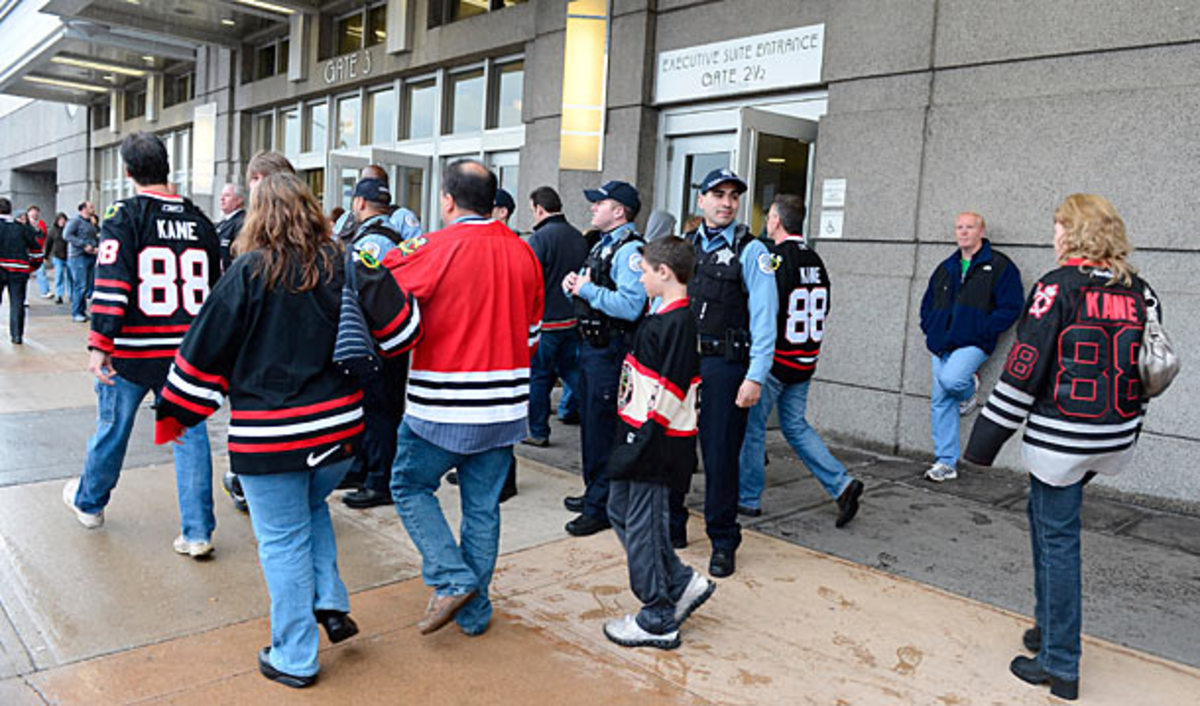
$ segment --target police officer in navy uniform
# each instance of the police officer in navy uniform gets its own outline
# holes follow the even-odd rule
[[[636,188],[624,181],[609,181],[600,188],[585,190],[584,195],[592,204],[592,226],[603,234],[591,249],[580,273],[570,273],[563,280],[563,289],[573,295],[581,338],[579,394],[582,401],[581,441],[585,494],[564,499],[568,510],[581,513],[566,525],[567,532],[575,536],[588,536],[610,527],[607,513],[608,483],[604,476],[617,425],[617,395],[621,366],[634,330],[646,307],[646,292],[640,281],[642,236],[636,231],[633,221],[641,207],[640,197]]]
[[[689,285],[690,306],[696,318],[700,338],[701,372],[699,434],[706,479],[705,512],[706,528],[713,550],[708,571],[715,577],[727,577],[735,571],[735,554],[741,540],[741,529],[737,519],[739,492],[739,454],[746,428],[748,409],[757,403],[772,362],[778,306],[773,259],[764,243],[736,220],[741,195],[748,188],[745,182],[728,168],[710,171],[701,184],[698,202],[704,221],[686,237],[693,243],[697,257],[696,273]],[[672,534],[676,539],[685,531],[686,514],[682,509],[682,489],[676,489],[672,507]]]

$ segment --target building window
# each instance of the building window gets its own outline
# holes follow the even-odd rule
[[[324,152],[327,146],[328,106],[326,102],[322,101],[306,105],[306,138],[303,148],[303,152]]]
[[[192,180],[191,163],[191,131],[189,127],[179,130],[159,135],[167,150],[169,164],[171,168],[169,178],[177,194],[190,197]]]
[[[247,79],[253,81],[280,74],[286,73],[288,66],[288,55],[290,44],[288,39],[280,38],[255,46],[253,53],[253,63]]]
[[[195,85],[193,72],[189,72],[179,75],[164,75],[164,108],[194,99],[194,93]]]
[[[383,43],[386,38],[386,3],[378,3],[340,16],[334,20],[334,49],[335,55],[347,54],[368,47]]]
[[[513,151],[495,152],[488,154],[486,162],[497,176],[498,187],[506,190],[515,197],[519,194],[519,151]]]
[[[427,27],[432,28],[462,19],[476,16],[515,5],[523,4],[528,0],[430,0]]]
[[[92,113],[92,130],[98,130],[110,127],[111,123],[111,104],[107,102],[99,104],[96,104],[91,107]]]
[[[144,86],[129,92],[125,95],[124,116],[124,120],[131,120],[137,118],[144,117],[146,110],[146,101],[147,97],[146,88]]]
[[[300,153],[301,137],[301,129],[300,112],[298,108],[292,108],[283,112],[281,119],[282,136],[281,140],[284,150],[284,154],[289,157],[295,157]]]
[[[489,127],[496,128],[512,127],[522,124],[523,86],[524,73],[523,61],[515,61],[496,65],[493,72],[492,104],[489,113]]]
[[[432,137],[434,133],[434,117],[436,112],[437,98],[437,86],[435,81],[431,79],[426,81],[406,84],[405,91],[406,128],[403,137],[407,139],[418,139]]]
[[[269,150],[273,150],[273,128],[274,122],[272,113],[268,112],[253,116],[252,122],[252,153]]]
[[[392,143],[396,118],[396,95],[394,89],[389,89],[368,93],[368,110],[370,121],[368,129],[370,136],[370,144],[378,145]]]
[[[336,103],[337,113],[337,127],[335,137],[335,148],[340,149],[357,147],[360,143],[361,109],[361,99],[356,95],[338,99]]]
[[[98,150],[97,155],[100,192],[97,202],[98,212],[103,213],[108,206],[128,195],[130,191],[119,154],[119,147],[116,145]]]
[[[447,86],[447,113],[443,128],[443,134],[456,134],[480,131],[483,127],[483,109],[485,90],[484,70],[480,69],[450,74]]]

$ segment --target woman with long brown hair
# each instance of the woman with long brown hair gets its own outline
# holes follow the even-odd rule
[[[1081,622],[1081,563],[1080,516],[1083,487],[1097,474],[1116,474],[1127,468],[1133,457],[1147,401],[1140,379],[1137,359],[1149,307],[1158,307],[1157,297],[1128,261],[1131,250],[1123,221],[1111,203],[1096,194],[1074,194],[1067,197],[1054,213],[1054,250],[1058,266],[1035,283],[1002,374],[972,432],[965,458],[971,462],[989,466],[1006,440],[1025,423],[1021,453],[1030,481],[1028,508],[1035,581],[1035,626],[1026,632],[1022,643],[1037,657],[1017,656],[1010,664],[1011,673],[1030,684],[1049,684],[1052,695],[1071,700],[1078,696]]]
[[[218,283],[182,343],[157,411],[156,440],[163,444],[216,410],[228,394],[232,407],[228,443],[232,470],[239,476],[249,507],[261,565],[271,598],[271,644],[259,653],[259,669],[265,677],[295,688],[316,682],[319,622],[333,643],[346,639],[359,631],[349,614],[348,594],[338,572],[336,545],[326,499],[350,467],[363,430],[362,394],[353,379],[340,372],[333,362],[344,273],[342,246],[330,237],[328,222],[307,186],[293,174],[277,173],[263,177],[253,190],[247,221],[232,248],[238,257]],[[371,302],[366,321],[380,339],[384,355],[397,355],[415,342],[415,311],[386,270],[357,265],[355,271],[362,297]],[[414,329],[411,339],[397,340],[396,331]]]

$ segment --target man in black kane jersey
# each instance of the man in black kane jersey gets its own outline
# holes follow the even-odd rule
[[[818,434],[807,422],[805,416],[809,384],[816,367],[830,306],[830,283],[828,273],[820,256],[807,245],[801,234],[805,208],[803,200],[794,195],[779,195],[768,212],[767,232],[774,244],[771,248],[779,300],[776,341],[772,367],[758,403],[751,409],[740,457],[739,507],[751,513],[761,512],[761,500],[764,487],[764,459],[766,423],[774,406],[778,405],[781,430],[798,457],[815,476],[829,495],[837,500],[838,512],[836,527],[842,527],[855,517],[864,485],[849,476],[844,466],[829,451]]]

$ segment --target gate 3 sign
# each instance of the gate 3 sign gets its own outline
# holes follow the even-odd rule
[[[821,82],[824,24],[819,24],[659,53],[657,64],[655,102],[659,104],[704,98],[814,84]]]
[[[329,59],[325,64],[322,71],[324,80],[327,85],[369,75],[372,69],[372,58],[370,50],[364,49],[359,51]]]

